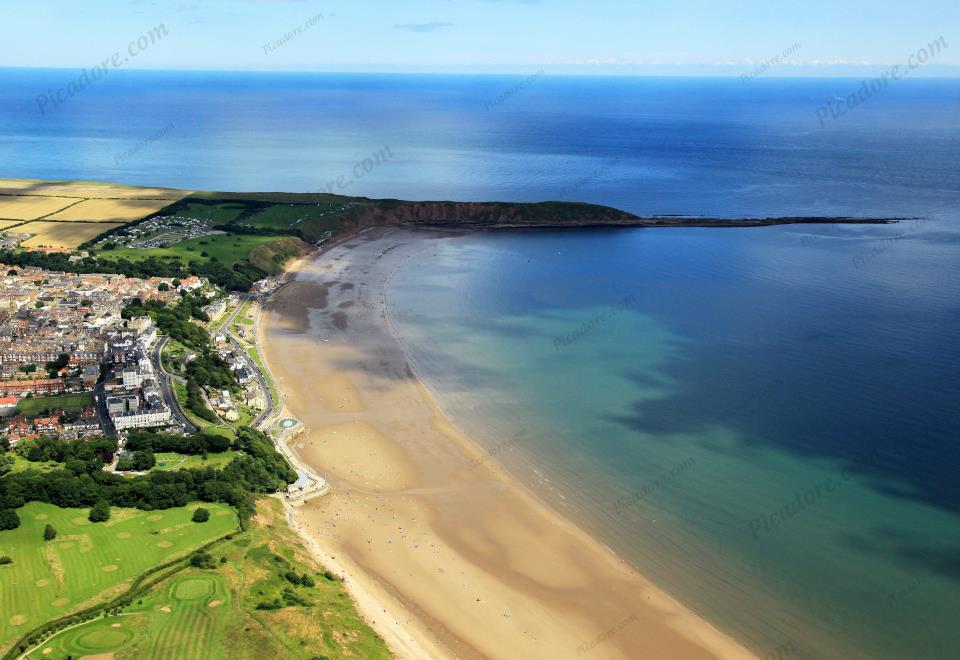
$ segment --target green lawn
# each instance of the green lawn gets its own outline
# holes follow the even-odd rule
[[[67,411],[77,411],[85,406],[93,404],[93,394],[68,394],[59,396],[25,398],[20,400],[16,409],[16,414],[30,416],[39,415],[45,411],[55,409]]]
[[[122,257],[137,262],[152,256],[162,258],[172,258],[188,261],[194,260],[203,261],[214,258],[227,267],[231,267],[238,262],[248,258],[254,248],[277,240],[281,236],[275,235],[216,234],[192,238],[167,247],[138,249],[132,248],[120,248],[112,250],[100,251],[99,256],[106,259],[118,259]]]
[[[12,451],[6,455],[14,457],[14,462],[11,472],[17,472],[31,470],[36,470],[42,472],[48,472],[61,467],[61,464],[53,461],[47,462],[31,462]]]
[[[295,228],[304,223],[310,221],[314,222],[329,218],[329,222],[339,227],[340,223],[336,219],[343,207],[343,204],[326,204],[297,205],[278,205],[267,208],[241,220],[242,224],[271,229],[284,229]]]
[[[14,563],[0,567],[0,634],[0,644],[11,642],[25,632],[51,619],[67,614],[85,604],[104,599],[105,595],[119,590],[120,585],[153,566],[180,555],[236,529],[238,523],[235,511],[223,504],[203,504],[212,514],[208,523],[192,523],[190,518],[197,505],[158,511],[113,508],[110,522],[94,524],[87,521],[88,509],[61,509],[49,504],[33,502],[17,510],[21,523],[20,528],[0,532],[0,555],[10,556]],[[42,537],[45,524],[52,524],[58,532],[56,540],[47,543]]]
[[[116,653],[129,649],[134,657],[197,659],[226,657],[226,618],[230,616],[232,608],[229,603],[229,594],[222,576],[213,571],[188,570],[167,581],[122,615],[103,618],[63,632],[30,654],[29,658],[42,658],[57,657],[94,655],[100,653]],[[52,653],[44,654],[47,648],[53,649]]]
[[[223,467],[238,455],[237,451],[230,450],[220,453],[209,453],[205,460],[202,455],[188,455],[171,452],[156,454],[157,465],[152,470],[168,470],[202,468],[210,467],[219,468]]]
[[[228,224],[232,222],[247,208],[247,204],[230,202],[214,205],[192,202],[188,202],[185,209],[177,212],[176,215],[201,220],[205,220],[209,222],[213,225]]]
[[[28,655],[30,659],[77,657],[88,655],[115,653],[122,658],[173,658],[189,660],[229,660],[269,658],[307,659],[312,658],[381,660],[391,657],[384,643],[360,617],[340,581],[324,578],[323,567],[315,564],[284,520],[282,504],[274,498],[262,498],[258,503],[258,513],[249,530],[211,550],[217,565],[216,570],[186,569],[157,585],[120,615],[98,619],[59,633]],[[286,588],[307,604],[286,604],[279,610],[257,610],[257,604],[282,598]],[[316,586],[292,585],[283,575],[288,571],[312,576]]]

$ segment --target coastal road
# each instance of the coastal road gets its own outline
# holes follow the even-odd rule
[[[189,421],[181,408],[173,390],[172,382],[173,376],[164,369],[161,357],[162,351],[170,338],[166,336],[162,336],[156,341],[153,349],[150,353],[150,358],[157,376],[163,396],[171,410],[174,417],[183,427],[187,434],[196,433],[199,429]]]
[[[265,377],[254,360],[249,357],[246,350],[232,333],[230,328],[239,313],[249,301],[253,300],[257,297],[247,293],[238,293],[238,303],[217,326],[213,334],[224,334],[237,352],[244,356],[265,397],[266,407],[255,419],[251,421],[250,426],[256,428],[273,413],[274,406],[269,387]],[[256,338],[256,324],[253,333]],[[253,348],[258,351],[255,342]]]
[[[251,421],[250,426],[256,428],[273,413],[274,407],[273,401],[268,384],[264,375],[254,360],[249,355],[246,350],[232,334],[228,332],[227,335],[229,340],[234,347],[236,351],[245,356],[246,361],[254,374],[265,397],[266,407],[255,419]],[[253,350],[258,351],[257,345],[252,345]]]

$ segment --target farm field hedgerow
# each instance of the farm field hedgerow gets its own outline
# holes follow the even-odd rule
[[[109,522],[95,524],[87,521],[88,509],[61,509],[49,504],[33,502],[17,510],[21,523],[20,528],[0,532],[0,555],[8,555],[15,561],[0,568],[0,646],[11,642],[28,630],[93,602],[104,599],[106,592],[120,591],[120,585],[151,567],[176,556],[182,556],[200,545],[237,529],[237,515],[226,505],[210,503],[203,504],[212,514],[208,522],[200,524],[191,522],[192,512],[198,505],[155,511],[114,508]],[[57,531],[56,540],[47,542],[43,540],[43,528],[50,523]]]

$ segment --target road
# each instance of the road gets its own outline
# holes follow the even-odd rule
[[[245,348],[230,331],[230,327],[239,313],[247,302],[256,298],[250,294],[240,293],[238,297],[238,304],[217,327],[215,334],[225,334],[230,342],[239,353],[245,356],[248,363],[258,382],[265,397],[266,407],[249,425],[256,428],[274,412],[274,405],[267,380],[255,361],[250,357]],[[257,319],[252,331],[255,339],[257,335]],[[254,340],[252,348],[259,353],[258,349]],[[263,362],[261,355],[261,363]]]
[[[232,334],[228,333],[228,338],[231,343],[239,353],[245,355],[248,363],[265,397],[266,407],[250,424],[250,426],[256,428],[266,419],[271,415],[274,409],[273,401],[268,384],[264,375],[254,360],[249,355],[245,349]],[[253,345],[253,350],[258,351],[256,345]]]
[[[187,434],[194,434],[200,429],[192,424],[183,412],[175,395],[172,384],[172,376],[163,367],[161,356],[164,347],[170,338],[162,335],[155,343],[150,353],[150,359],[157,376],[159,385],[164,398],[171,409],[173,416],[184,429]]]

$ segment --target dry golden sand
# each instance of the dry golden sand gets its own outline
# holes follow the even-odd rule
[[[371,230],[298,264],[296,280],[279,291],[265,309],[262,339],[268,364],[284,396],[286,412],[304,421],[306,431],[291,442],[299,457],[329,479],[333,493],[290,512],[293,523],[326,565],[347,575],[347,584],[363,613],[401,657],[586,658],[746,658],[754,656],[652,585],[594,539],[541,503],[488,459],[477,465],[483,451],[447,419],[409,369],[403,350],[391,333],[383,308],[383,288],[399,264],[421,253],[432,238],[401,230]]]

